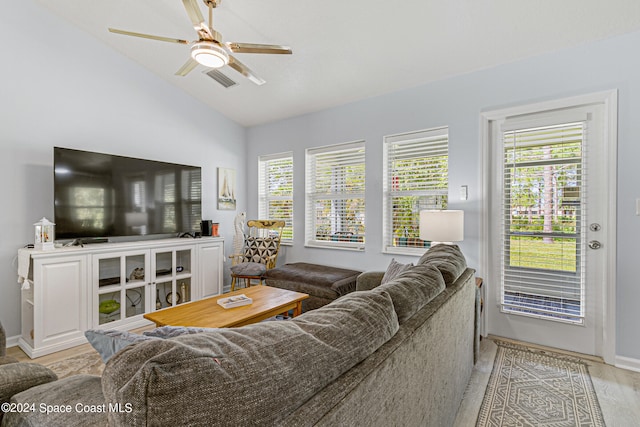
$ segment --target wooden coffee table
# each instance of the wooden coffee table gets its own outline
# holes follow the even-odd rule
[[[293,309],[293,316],[301,315],[301,302],[310,295],[263,285],[259,285],[228,293],[168,308],[145,314],[145,318],[155,323],[157,327],[166,326],[184,326],[213,328],[236,327],[258,322]],[[217,299],[243,294],[253,300],[252,304],[226,309],[217,304]]]

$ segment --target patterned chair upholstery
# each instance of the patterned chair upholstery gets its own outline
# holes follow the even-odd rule
[[[243,253],[230,255],[232,260],[231,275],[232,279],[231,290],[235,290],[237,279],[244,279],[246,288],[251,286],[251,280],[258,280],[262,285],[263,277],[266,271],[275,267],[280,246],[281,237],[285,222],[280,220],[250,220],[246,223],[250,231],[245,235]]]

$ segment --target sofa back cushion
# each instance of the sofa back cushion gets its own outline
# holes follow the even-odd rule
[[[465,258],[460,249],[457,245],[437,244],[426,251],[419,260],[417,264],[430,264],[436,266],[440,271],[444,279],[446,286],[451,286],[465,270],[467,266]]]
[[[372,290],[372,292],[388,293],[391,297],[400,324],[410,318],[418,311],[445,289],[444,279],[436,266],[429,264],[419,264],[404,271],[391,281],[377,287]]]
[[[109,412],[111,424],[132,426],[153,425],[272,425],[277,423],[336,378],[367,357],[397,332],[398,322],[390,296],[385,293],[369,291],[349,294],[320,309],[308,312],[292,320],[265,322],[238,328],[224,329],[162,340],[145,341],[128,347],[110,359],[103,373],[103,389],[107,403],[128,402],[132,412]]]

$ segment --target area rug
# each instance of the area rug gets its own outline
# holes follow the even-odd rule
[[[57,374],[59,378],[62,378],[77,374],[84,374],[101,375],[105,366],[97,352],[94,351],[78,354],[50,364],[45,365]]]
[[[498,347],[493,368],[476,424],[477,427],[511,426],[586,427],[601,427],[605,426],[602,414],[586,364],[577,358],[496,340]]]

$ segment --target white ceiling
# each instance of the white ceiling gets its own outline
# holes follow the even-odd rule
[[[107,27],[190,40],[197,39],[181,0],[35,0],[159,76],[239,123],[248,126],[265,123],[415,86],[429,82],[624,33],[640,30],[640,0],[406,0],[402,1],[350,0],[305,1],[297,0],[224,0],[214,12],[214,28],[222,34],[225,41],[290,45],[294,55],[236,54],[239,59],[268,83],[258,86],[226,66],[222,72],[240,84],[227,90],[204,74],[202,65],[185,77],[173,75],[189,57],[188,46],[125,36],[109,33]],[[207,17],[205,5],[199,1],[203,15]]]

